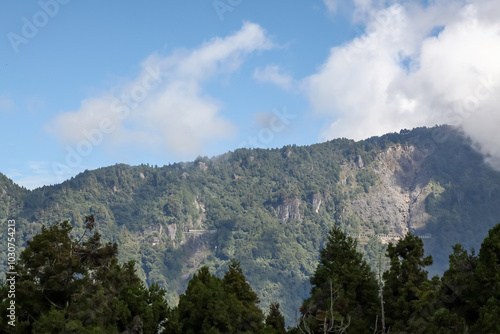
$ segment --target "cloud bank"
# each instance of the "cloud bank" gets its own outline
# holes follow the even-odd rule
[[[141,64],[141,72],[134,80],[118,87],[114,87],[100,96],[83,100],[79,110],[61,113],[46,126],[47,130],[57,135],[60,141],[66,145],[76,145],[77,150],[88,151],[88,144],[98,145],[106,138],[111,145],[138,143],[149,149],[166,150],[180,158],[197,154],[203,154],[205,143],[230,137],[235,129],[234,125],[219,114],[222,107],[220,103],[206,94],[203,89],[204,83],[218,75],[230,73],[238,69],[248,55],[256,51],[270,50],[273,46],[262,27],[253,23],[245,23],[240,30],[224,38],[215,38],[202,44],[199,48],[192,50],[178,50],[166,58],[154,53]]]
[[[315,73],[302,81],[302,89],[306,94],[315,113],[331,120],[321,133],[321,140],[343,137],[359,139],[407,128],[447,123],[461,126],[493,166],[500,168],[500,107],[500,30],[500,2],[483,0],[473,1],[435,1],[426,7],[422,7],[412,2],[397,3],[381,9],[372,2],[360,0],[355,14],[357,19],[365,15],[365,32],[359,37],[341,46],[332,47],[328,58]]]

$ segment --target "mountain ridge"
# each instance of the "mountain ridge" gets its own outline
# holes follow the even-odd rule
[[[23,189],[4,176],[0,175],[0,218],[16,218],[22,245],[39,230],[41,225],[67,220],[75,227],[75,233],[82,232],[84,215],[93,214],[96,218],[96,227],[105,240],[120,244],[120,260],[135,259],[138,264],[138,274],[149,283],[156,281],[168,289],[170,302],[174,304],[190,277],[202,265],[208,265],[215,273],[222,274],[230,257],[239,259],[247,277],[263,302],[262,307],[271,301],[279,300],[290,324],[301,301],[310,294],[308,279],[314,271],[319,250],[324,245],[326,233],[335,223],[349,234],[403,234],[409,231],[432,236],[425,240],[426,250],[435,257],[435,274],[445,270],[452,243],[461,242],[467,248],[477,248],[489,229],[500,221],[500,174],[485,164],[482,156],[473,149],[470,141],[458,130],[448,126],[407,130],[357,142],[345,138],[306,146],[288,145],[278,149],[240,149],[211,158],[199,157],[192,162],[176,163],[161,167],[144,165],[134,166],[119,164],[84,172],[60,184],[29,190]],[[379,256],[389,239],[359,236],[359,244],[375,271]]]

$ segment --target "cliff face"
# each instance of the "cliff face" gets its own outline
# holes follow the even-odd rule
[[[315,213],[318,213],[321,207],[322,202],[323,200],[321,194],[317,193],[316,193],[311,196],[311,201],[312,207]]]
[[[409,231],[416,232],[424,228],[430,217],[425,208],[425,200],[431,191],[429,184],[432,174],[429,169],[429,165],[425,163],[425,152],[414,146],[397,146],[388,149],[377,156],[372,168],[379,177],[380,183],[373,187],[369,192],[350,202],[350,209],[364,221],[373,221],[380,222],[389,227],[391,233],[404,235]]]
[[[282,203],[277,206],[276,211],[277,217],[284,222],[287,222],[293,220],[299,220],[303,218],[300,212],[300,207],[301,201],[297,198],[291,198],[289,199],[285,199]]]

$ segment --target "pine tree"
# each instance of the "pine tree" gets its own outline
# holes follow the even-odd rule
[[[429,323],[429,319],[436,308],[436,292],[439,288],[439,281],[436,279],[430,281],[424,268],[432,264],[432,256],[424,257],[423,241],[409,232],[405,237],[396,244],[388,244],[387,253],[390,259],[390,270],[384,273],[384,277],[385,283],[383,291],[385,303],[386,326],[391,332],[404,331],[410,331],[414,328],[419,328],[423,330]]]
[[[189,282],[185,293],[180,296],[178,311],[179,334],[231,333],[235,332],[235,320],[234,306],[237,300],[235,296],[231,297],[224,289],[221,279],[211,274],[207,267],[202,267],[193,277]]]
[[[271,303],[269,309],[269,313],[266,318],[265,324],[273,329],[275,334],[286,334],[285,324],[285,320],[283,315],[280,311],[279,307],[280,307],[279,303],[275,302],[276,303]]]
[[[327,326],[332,328],[330,332],[334,333],[336,328],[340,329],[348,326],[349,330],[355,333],[370,333],[370,327],[376,322],[376,316],[379,312],[378,293],[378,285],[375,275],[356,248],[357,244],[354,239],[345,235],[338,226],[334,226],[329,234],[326,246],[320,252],[319,264],[313,276],[310,280],[312,286],[311,297],[304,302],[301,309],[302,317],[302,327],[307,326],[313,333],[325,331]]]
[[[256,294],[252,289],[250,285],[246,280],[241,268],[239,262],[233,259],[230,264],[228,270],[225,274],[223,280],[224,289],[229,294],[235,296],[239,303],[235,303],[233,311],[239,315],[239,323],[235,325],[238,332],[246,332],[257,333],[263,326],[264,315],[258,306],[259,300]]]
[[[456,244],[453,248],[453,252],[449,257],[449,267],[444,273],[441,279],[441,286],[440,301],[444,308],[448,309],[452,314],[456,314],[456,316],[466,322],[468,326],[474,325],[479,317],[480,302],[478,299],[480,287],[475,274],[478,258],[474,253],[474,249],[469,254],[460,244]]]
[[[188,284],[185,294],[181,295],[176,313],[177,319],[173,321],[178,323],[177,328],[173,324],[169,325],[172,332],[185,334],[212,333],[259,333],[264,327],[264,317],[262,312],[258,307],[259,299],[245,279],[239,262],[232,260],[223,279],[218,278],[210,273],[207,267],[203,267],[193,277]]]
[[[476,272],[476,278],[481,288],[478,292],[478,303],[480,307],[479,314],[479,318],[474,329],[476,333],[500,333],[500,242],[500,223],[490,230],[487,237],[483,241],[479,254]]]

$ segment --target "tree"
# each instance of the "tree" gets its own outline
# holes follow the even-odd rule
[[[225,290],[229,294],[235,296],[238,301],[234,306],[233,312],[239,314],[239,323],[235,324],[237,332],[250,332],[257,333],[263,326],[264,315],[258,306],[259,300],[256,294],[252,289],[250,285],[246,280],[241,268],[239,262],[233,259],[230,264],[228,270],[225,274],[222,282]]]
[[[42,232],[27,243],[28,247],[21,253],[17,268],[16,301],[17,322],[14,333],[44,333],[51,332],[106,333],[127,332],[134,328],[150,333],[158,333],[168,317],[169,309],[164,298],[166,291],[155,285],[148,289],[136,275],[133,261],[119,265],[116,255],[118,251],[116,244],[101,245],[100,234],[95,233],[84,241],[85,234],[94,228],[94,217],[89,215],[86,219],[85,233],[78,239],[71,238],[72,227],[67,221],[42,228]]]
[[[386,307],[385,306],[386,325],[391,332],[396,331],[406,331],[413,327],[424,326],[430,322],[428,318],[432,316],[432,311],[434,307],[436,287],[438,288],[438,280],[429,281],[427,277],[427,272],[424,268],[432,264],[432,256],[424,257],[423,241],[409,232],[404,238],[400,240],[396,245],[389,243],[387,250],[387,254],[390,259],[390,270],[384,273],[385,284],[383,290],[383,295]]]
[[[495,333],[500,332],[500,242],[500,223],[488,231],[488,235],[484,240],[480,249],[476,271],[476,277],[481,288],[476,295],[478,295],[479,313],[479,319],[474,328],[476,333]]]
[[[285,320],[283,315],[280,311],[279,307],[280,307],[279,303],[275,302],[276,303],[271,303],[269,309],[269,313],[266,318],[265,324],[273,329],[275,334],[286,334],[285,325]]]
[[[183,334],[214,333],[259,333],[264,327],[264,317],[257,305],[259,301],[257,296],[245,279],[239,262],[232,260],[228,270],[222,280],[210,273],[207,267],[202,267],[189,282],[185,294],[180,296],[177,312],[178,328],[173,330]]]
[[[456,244],[453,248],[453,252],[449,257],[449,267],[444,273],[441,279],[441,288],[440,301],[442,305],[452,313],[465,321],[468,326],[475,324],[479,317],[480,301],[478,300],[480,287],[476,277],[475,272],[477,267],[478,259],[473,250],[469,254],[460,244]]]
[[[356,333],[370,333],[369,327],[375,322],[379,309],[378,302],[378,285],[375,275],[357,249],[357,242],[352,238],[345,235],[338,226],[334,226],[329,234],[326,246],[320,252],[320,260],[316,270],[310,281],[312,286],[310,299],[305,300],[301,309],[303,323],[311,328],[313,332],[324,332],[325,326],[330,327],[339,329],[349,322],[349,329]]]
[[[233,305],[235,298],[232,301],[224,289],[221,279],[211,274],[207,267],[202,267],[193,277],[189,282],[185,293],[179,297],[178,313],[179,333],[192,334],[233,333],[235,330],[234,323]]]

